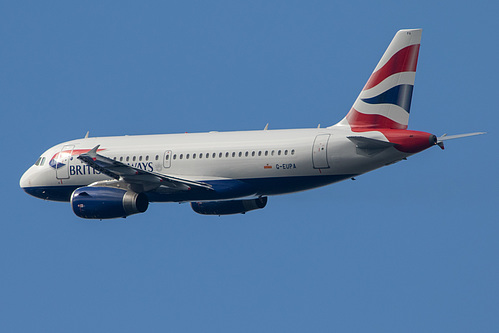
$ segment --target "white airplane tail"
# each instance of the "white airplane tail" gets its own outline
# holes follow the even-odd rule
[[[355,131],[371,130],[376,128],[395,129],[407,129],[408,125],[410,110],[422,30],[417,28],[398,31],[365,85],[346,117],[334,126],[349,126]]]

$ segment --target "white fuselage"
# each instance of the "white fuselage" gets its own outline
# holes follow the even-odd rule
[[[196,191],[178,194],[164,187],[147,193],[151,201],[183,201],[229,199],[251,196],[274,195],[301,191],[329,184],[355,176],[394,162],[410,155],[391,148],[373,156],[358,154],[356,146],[346,137],[353,134],[348,127],[337,127],[328,128],[248,131],[240,132],[220,132],[108,137],[83,138],[62,143],[51,148],[41,156],[45,159],[43,165],[32,166],[21,179],[21,186],[29,193],[46,199],[67,201],[73,189],[109,178],[77,159],[78,154],[100,144],[100,154],[144,170],[195,181],[201,181],[212,185],[216,192],[207,197]],[[361,133],[365,137],[388,141],[379,131]],[[58,162],[63,163],[55,167]]]

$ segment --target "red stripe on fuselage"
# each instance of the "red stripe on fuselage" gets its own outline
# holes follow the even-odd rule
[[[424,150],[436,144],[436,136],[426,132],[407,130],[379,129],[379,131],[391,142],[397,144],[393,147],[402,152],[414,154]]]
[[[414,44],[406,47],[395,53],[385,65],[371,75],[363,90],[366,90],[374,87],[387,78],[392,75],[403,72],[415,72],[416,70],[420,44]]]
[[[71,156],[81,155],[81,154],[89,152],[92,149],[74,149],[72,150],[67,150],[59,152],[58,152],[50,159],[52,160],[57,157],[61,154],[69,154],[71,151]],[[99,152],[105,150],[105,148],[101,148],[103,149],[98,149],[97,152]]]
[[[380,115],[371,115],[361,113],[352,108],[347,117],[347,119],[350,124],[352,132],[359,132],[377,131],[383,134],[389,142],[397,144],[393,147],[402,152],[409,153],[416,153],[426,149],[436,144],[436,137],[429,133],[417,131],[407,130],[407,126],[400,124]]]

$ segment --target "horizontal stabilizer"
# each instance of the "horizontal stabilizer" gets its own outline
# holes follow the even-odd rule
[[[466,137],[473,136],[477,135],[486,134],[486,132],[477,132],[473,133],[469,133],[465,134],[453,135],[448,136],[447,134],[442,135],[442,136],[437,138],[438,142],[454,139]]]
[[[456,135],[452,135],[448,136],[449,135],[445,134],[437,138],[437,145],[442,149],[444,149],[444,146],[443,141],[460,138],[468,137],[477,135],[486,134],[486,132],[476,132],[472,133],[469,133]]]
[[[350,136],[346,137],[355,144],[357,149],[357,153],[361,155],[368,156],[373,156],[387,149],[396,145],[393,143],[375,139],[359,136]]]

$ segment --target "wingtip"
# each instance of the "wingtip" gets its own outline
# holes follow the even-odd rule
[[[88,152],[83,155],[86,155],[91,157],[95,157],[97,155],[97,151],[100,146],[100,145],[101,144],[97,145],[89,151]]]

